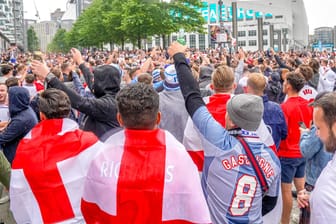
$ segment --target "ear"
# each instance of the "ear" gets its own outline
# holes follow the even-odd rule
[[[39,112],[41,122],[42,121],[47,120],[47,119],[46,115],[42,112]]]
[[[232,90],[235,90],[237,87],[237,83],[234,82],[232,85]]]
[[[156,126],[158,126],[160,124],[161,120],[161,114],[160,110],[157,114],[156,122]]]
[[[332,131],[335,137],[336,135],[336,122],[334,122],[332,126]]]
[[[214,90],[214,86],[212,82],[209,87],[210,87],[211,90]]]
[[[117,116],[117,120],[119,123],[121,127],[124,127],[123,121],[120,113],[118,111]]]

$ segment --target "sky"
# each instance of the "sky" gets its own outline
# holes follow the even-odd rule
[[[313,34],[314,28],[325,26],[332,26],[336,25],[336,19],[334,19],[335,12],[336,6],[336,0],[304,0],[309,24],[310,34]],[[54,11],[58,8],[65,10],[66,8],[66,4],[68,0],[35,0],[37,9],[38,9],[40,15],[41,21],[50,20],[50,13]],[[36,11],[34,5],[34,0],[23,0],[24,4],[25,18],[30,19],[36,19],[35,15]]]

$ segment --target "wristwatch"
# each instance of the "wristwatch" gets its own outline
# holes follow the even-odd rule
[[[56,77],[53,73],[49,72],[51,73],[47,73],[49,74],[45,77],[45,80],[48,84],[53,78],[57,78]]]

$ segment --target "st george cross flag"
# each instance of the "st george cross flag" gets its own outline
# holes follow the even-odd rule
[[[169,132],[158,129],[154,130],[130,130],[126,129],[115,134],[105,141],[106,145],[103,150],[93,161],[88,172],[81,207],[86,223],[144,224],[157,223],[173,224],[182,223],[211,223],[209,212],[201,187],[197,169],[182,144],[177,141]]]
[[[183,144],[191,157],[198,168],[199,172],[202,172],[204,163],[204,152],[202,142],[202,138],[203,138],[200,132],[198,131],[191,118],[189,118],[186,125],[184,132]],[[271,134],[269,130],[263,120],[262,120],[258,128],[255,133],[261,140],[265,145],[269,147],[276,153],[277,153],[275,144]]]
[[[17,223],[32,223],[36,224],[43,223],[83,223],[83,218],[80,211],[80,201],[83,191],[83,185],[87,172],[90,163],[103,145],[92,132],[84,132],[78,129],[78,124],[69,119],[52,119],[41,122],[31,130],[19,144],[14,161],[13,161],[10,186],[10,207]]]

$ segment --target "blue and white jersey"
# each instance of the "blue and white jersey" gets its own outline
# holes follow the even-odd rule
[[[243,147],[237,139],[230,135],[228,131],[215,121],[205,106],[201,106],[194,114],[192,118],[194,123],[204,137],[203,142],[205,160],[202,178],[202,186],[210,211],[213,223],[223,224],[228,223],[252,223],[254,224],[263,223],[262,216],[262,203],[263,193],[260,184],[253,167],[252,167]],[[252,132],[243,131],[241,135],[249,145],[263,171],[269,187],[269,190],[266,195],[274,197],[279,195],[281,171],[279,160],[272,150],[264,145],[256,134]]]

